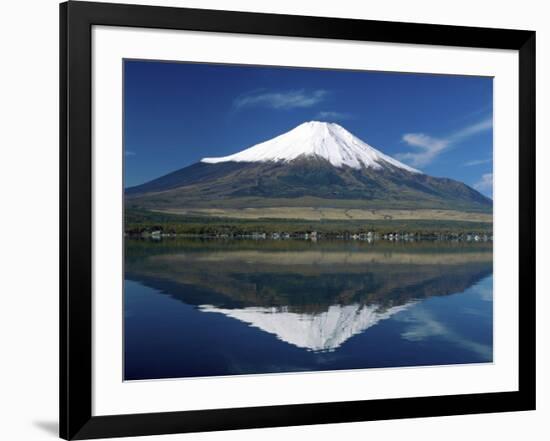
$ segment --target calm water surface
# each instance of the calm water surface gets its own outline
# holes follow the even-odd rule
[[[127,240],[125,278],[125,380],[366,368],[492,362],[493,337],[492,244],[427,243],[392,243],[280,241],[165,240],[161,241]]]

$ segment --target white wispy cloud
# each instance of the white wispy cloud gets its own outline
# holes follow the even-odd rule
[[[429,164],[444,151],[454,144],[457,144],[469,137],[492,128],[492,118],[487,118],[476,123],[465,127],[452,133],[445,137],[436,137],[423,133],[408,133],[403,135],[402,140],[410,146],[416,149],[415,151],[402,153],[396,155],[397,158],[414,166],[422,167]]]
[[[125,156],[127,157],[131,156],[135,156],[137,154],[133,151],[129,151],[127,149],[124,153]]]
[[[410,146],[414,147],[419,151],[396,154],[397,158],[414,166],[419,167],[424,166],[430,163],[444,150],[449,146],[450,142],[448,139],[441,139],[432,137],[422,133],[410,133],[403,135],[402,140]]]
[[[487,174],[483,174],[479,181],[474,184],[474,188],[479,191],[485,192],[489,194],[492,194],[493,186],[493,174],[491,173],[485,173]]]
[[[481,159],[468,161],[463,164],[465,166],[476,166],[490,163],[492,162],[492,158],[487,158],[489,159]]]
[[[316,116],[317,119],[326,120],[342,120],[351,119],[354,117],[350,114],[342,112],[330,111],[320,111]]]
[[[493,121],[492,118],[487,118],[482,120],[477,123],[473,124],[453,133],[450,137],[454,143],[462,140],[466,138],[484,131],[492,129],[493,125]]]
[[[484,105],[473,110],[457,118],[457,120],[466,120],[479,117],[481,115],[487,115],[490,111],[491,113],[493,107],[492,103],[487,103],[489,104]]]
[[[296,108],[306,108],[311,107],[323,101],[328,93],[326,90],[315,90],[309,92],[303,89],[298,90],[293,90],[282,92],[267,92],[263,91],[250,93],[246,95],[236,98],[233,103],[234,107],[238,109],[249,107],[265,107],[280,110],[286,110]]]
[[[450,343],[467,350],[473,352],[486,359],[492,358],[492,346],[479,343],[470,339],[466,336],[460,334],[455,330],[450,328],[435,318],[431,312],[421,308],[418,308],[400,318],[401,320],[411,325],[401,335],[404,339],[415,342],[423,341],[434,338],[445,339]]]

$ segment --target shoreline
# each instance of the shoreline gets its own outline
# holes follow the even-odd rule
[[[467,234],[457,233],[442,234],[440,233],[422,234],[408,233],[398,233],[380,234],[371,232],[367,233],[353,234],[321,234],[315,231],[299,234],[277,233],[227,234],[198,234],[176,233],[164,233],[159,230],[151,232],[143,232],[139,234],[125,232],[123,237],[131,239],[141,239],[157,241],[165,239],[175,239],[182,238],[212,240],[246,240],[269,241],[303,241],[316,242],[321,240],[354,241],[358,241],[370,243],[377,241],[394,242],[402,242],[400,243],[425,241],[428,242],[438,241],[459,242],[493,242],[493,234],[471,232]]]
[[[430,240],[491,241],[493,234],[493,222],[489,222],[428,219],[378,219],[368,220],[346,219],[315,220],[282,218],[272,219],[241,219],[206,216],[188,216],[155,212],[144,210],[126,209],[124,219],[124,234],[130,237],[177,237],[226,239],[237,238],[264,240],[270,239],[277,240],[321,240],[326,239],[349,240],[391,240],[395,241]]]

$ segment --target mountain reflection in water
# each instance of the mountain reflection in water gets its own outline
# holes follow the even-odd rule
[[[356,368],[492,361],[492,305],[492,301],[492,244],[429,243],[403,244],[384,243],[277,241],[168,240],[158,242],[126,240],[126,379],[133,379]],[[414,330],[427,322],[426,315],[444,316],[444,323],[424,339],[415,338]],[[151,367],[150,357],[166,361],[170,366]],[[389,343],[401,352],[389,355],[381,346]],[[161,351],[182,351],[186,356],[171,358]],[[187,340],[191,335],[202,342],[199,350]],[[470,293],[474,287],[485,295],[473,298]],[[239,354],[251,349],[258,352],[257,357]],[[160,303],[170,301],[169,313]],[[238,336],[226,341],[230,330]],[[357,340],[360,335],[364,340],[362,348]],[[296,365],[289,366],[289,359],[293,359]],[[269,336],[280,343],[265,340]],[[372,330],[372,339],[366,340]]]

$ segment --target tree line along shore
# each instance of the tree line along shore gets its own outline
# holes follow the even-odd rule
[[[258,219],[254,220],[187,217],[163,214],[131,211],[126,213],[124,230],[126,237],[149,237],[153,238],[172,237],[237,238],[268,239],[278,240],[295,239],[319,240],[324,239],[363,240],[435,240],[491,241],[493,233],[492,223],[480,222],[420,220],[322,221],[305,221],[297,219]]]

